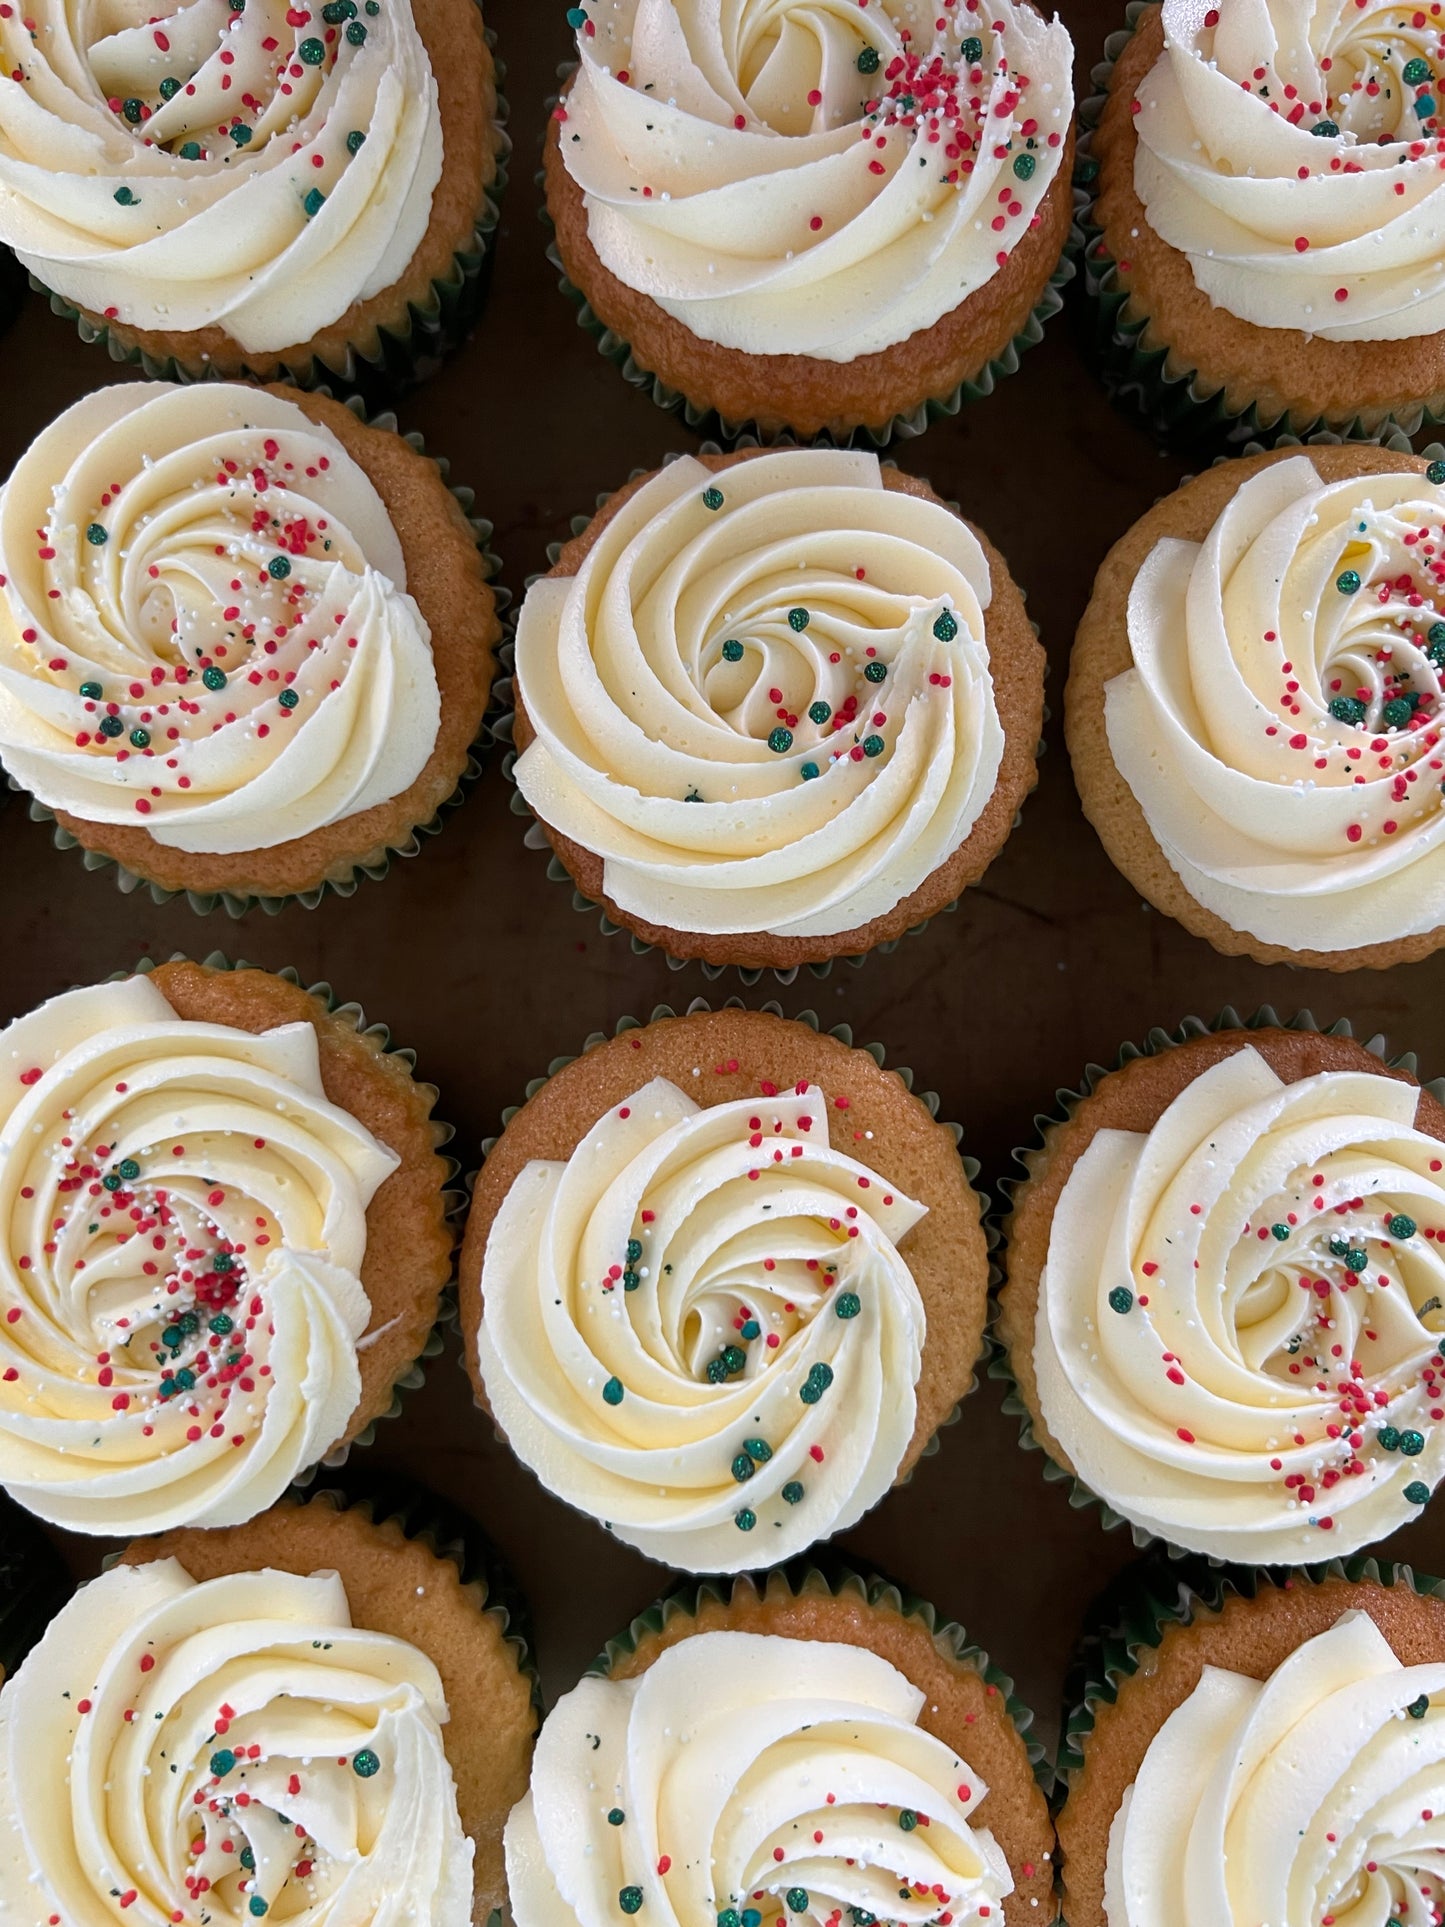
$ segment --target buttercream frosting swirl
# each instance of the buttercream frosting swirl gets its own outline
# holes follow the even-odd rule
[[[1251,1045],[1195,1076],[1148,1132],[1099,1129],[1069,1175],[1054,1214],[1037,1313],[1034,1358],[1043,1417],[1082,1481],[1131,1521],[1185,1548],[1257,1565],[1348,1555],[1414,1517],[1445,1470],[1445,1144],[1416,1128],[1417,1086],[1374,1072],[1326,1072],[1285,1085]]]
[[[841,364],[880,351],[932,326],[993,278],[1033,223],[1059,166],[1072,115],[1072,44],[1061,22],[1047,23],[1021,0],[986,9],[973,0],[880,0],[865,9],[829,0],[590,0],[578,37],[581,68],[560,112],[561,154],[586,197],[589,237],[605,267],[705,340],[753,354],[803,354]]]
[[[1155,232],[1186,255],[1196,283],[1215,305],[1258,327],[1290,328],[1336,341],[1397,340],[1432,334],[1445,327],[1445,191],[1440,171],[1445,135],[1440,105],[1445,56],[1440,17],[1394,0],[1222,0],[1163,0],[1165,50],[1139,89],[1134,184]]]
[[[457,1927],[471,1918],[473,1846],[461,1831],[455,1786],[441,1735],[449,1710],[432,1660],[399,1638],[353,1627],[346,1592],[336,1573],[244,1572],[196,1584],[175,1559],[117,1569],[80,1590],[0,1694],[0,1906],[17,1927],[43,1927],[58,1917],[71,1927],[249,1927],[264,1916],[301,1927]]]
[[[443,158],[436,83],[408,0],[186,0],[154,16],[142,5],[74,9],[57,0],[17,0],[0,15],[0,237],[48,287],[88,310],[139,328],[168,332],[220,327],[246,352],[262,353],[302,345],[353,307],[400,281],[425,234]]]
[[[1430,1921],[1438,1911],[1445,1859],[1438,1814],[1445,1810],[1445,1665],[1402,1665],[1370,1617],[1357,1609],[1297,1648],[1264,1682],[1212,1666],[1157,1733],[1110,1829],[1104,1910],[1110,1927],[1245,1927],[1317,1927],[1321,1920],[1351,1927]]]
[[[507,1439],[548,1487],[654,1558],[690,1570],[734,1570],[757,1564],[761,1539],[770,1564],[851,1526],[889,1490],[912,1436],[925,1323],[922,1300],[898,1244],[927,1210],[829,1144],[826,1097],[815,1085],[704,1109],[661,1077],[602,1115],[565,1163],[531,1160],[513,1182],[487,1237],[478,1355],[491,1408]]]
[[[1004,1855],[988,1829],[972,1824],[989,1790],[949,1746],[917,1726],[926,1696],[887,1660],[859,1646],[721,1631],[689,1635],[661,1654],[637,1680],[587,1679],[561,1699],[540,1732],[529,1793],[512,1814],[505,1834],[509,1891],[518,1927],[615,1927],[619,1909],[667,1927],[754,1916],[759,1927],[818,1927],[854,1915],[880,1924],[997,1920],[1014,1883]]]
[[[121,1534],[239,1523],[259,1513],[343,1437],[361,1393],[357,1348],[371,1311],[360,1277],[369,1200],[399,1160],[323,1091],[314,1028],[302,1021],[259,1034],[180,1018],[148,979],[67,992],[0,1033],[0,1482],[34,1513],[73,1530]]]
[[[1441,748],[1445,648],[1445,471],[1376,473],[1323,483],[1307,457],[1296,456],[1251,475],[1237,490],[1202,542],[1158,541],[1134,580],[1127,611],[1133,667],[1106,685],[1106,724],[1110,752],[1168,860],[1193,897],[1234,929],[1291,949],[1327,952],[1390,941],[1445,925],[1445,754]]]
[[[427,622],[407,589],[402,547],[377,489],[335,436],[288,399],[237,385],[136,384],[105,387],[70,408],[30,446],[0,494],[0,752],[10,773],[43,802],[91,822],[141,826],[162,845],[188,852],[232,853],[272,848],[404,793],[427,765],[440,723],[440,700]]]
[[[970,528],[939,503],[885,487],[875,455],[800,449],[753,458],[717,475],[686,457],[653,476],[611,517],[574,576],[545,577],[530,589],[519,620],[516,671],[535,738],[515,765],[521,794],[546,823],[604,859],[604,892],[623,910],[657,924],[700,933],[763,932],[799,937],[837,934],[890,912],[963,842],[993,793],[1004,750],[983,619],[993,597],[989,563]]]

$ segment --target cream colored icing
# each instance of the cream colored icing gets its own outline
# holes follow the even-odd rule
[[[889,1490],[911,1439],[925,1328],[924,1306],[898,1244],[927,1210],[829,1144],[826,1097],[816,1086],[706,1108],[660,1077],[600,1117],[565,1163],[531,1160],[512,1183],[487,1239],[477,1351],[492,1412],[509,1442],[545,1485],[657,1560],[688,1570],[733,1570],[785,1558],[852,1525]]]
[[[10,773],[44,803],[95,823],[139,825],[164,846],[188,852],[229,853],[273,848],[404,793],[425,767],[438,735],[440,700],[427,623],[407,589],[402,548],[380,495],[334,435],[285,398],[237,385],[122,384],[97,391],[69,409],[26,451],[0,495],[0,752]]]
[[[1445,753],[1441,749],[1442,678],[1445,670],[1445,486],[1416,471],[1366,475],[1324,484],[1306,456],[1295,456],[1252,475],[1238,488],[1202,543],[1158,541],[1134,581],[1127,612],[1133,667],[1106,686],[1106,724],[1110,752],[1173,869],[1195,899],[1234,929],[1291,949],[1327,952],[1392,941],[1445,925]]]
[[[1165,50],[1137,92],[1135,185],[1155,232],[1187,255],[1196,283],[1214,304],[1259,327],[1289,328],[1337,341],[1399,340],[1432,334],[1445,326],[1445,189],[1440,172],[1445,140],[1440,104],[1445,61],[1439,16],[1392,0],[1164,0]]]
[[[94,313],[165,333],[220,327],[245,351],[259,354],[298,346],[402,278],[427,229],[443,148],[436,83],[407,0],[355,1],[350,18],[325,20],[320,0],[250,0],[238,11],[225,0],[187,0],[156,16],[131,0],[106,8],[70,8],[58,0],[13,0],[0,15],[0,237],[49,288]]]
[[[786,0],[590,0],[578,38],[581,69],[559,112],[562,158],[585,194],[589,237],[605,267],[705,340],[753,354],[801,354],[840,364],[883,350],[935,324],[991,280],[1032,225],[1060,164],[1072,114],[1072,44],[1064,27],[1011,0],[989,9],[969,0],[877,0],[869,7]]]
[[[31,1510],[72,1530],[120,1535],[239,1523],[259,1513],[342,1438],[361,1395],[357,1348],[371,1312],[359,1275],[366,1244],[366,1206],[399,1160],[323,1091],[314,1028],[302,1021],[259,1034],[181,1018],[146,977],[65,993],[0,1032],[0,1483]]]
[[[1412,1520],[1445,1470],[1445,1145],[1416,1127],[1418,1087],[1380,1072],[1326,1072],[1285,1085],[1253,1047],[1243,1047],[1193,1078],[1148,1133],[1099,1129],[1071,1171],[1054,1214],[1038,1306],[1034,1359],[1043,1418],[1082,1481],[1120,1514],[1153,1534],[1195,1551],[1261,1565],[1346,1556]]]
[[[449,1717],[441,1681],[430,1659],[398,1638],[353,1627],[345,1588],[335,1573],[243,1572],[196,1584],[175,1559],[135,1568],[119,1567],[80,1590],[0,1694],[0,1913],[17,1927],[45,1927],[57,1916],[70,1927],[252,1927],[263,1915],[303,1927],[460,1927],[472,1917],[472,1843],[463,1835],[441,1729]]]
[[[518,684],[537,736],[515,765],[521,793],[543,821],[604,859],[604,891],[624,911],[687,932],[831,936],[889,913],[964,841],[993,793],[1004,750],[984,627],[993,592],[988,561],[970,529],[939,503],[885,488],[876,456],[828,450],[793,450],[759,457],[715,475],[690,457],[675,461],[635,492],[596,539],[576,576],[543,577],[527,594],[516,639]]]
[[[1014,1878],[988,1828],[973,1824],[989,1789],[947,1745],[918,1727],[925,1695],[889,1662],[862,1647],[729,1632],[690,1635],[659,1655],[638,1680],[585,1679],[559,1702],[541,1730],[528,1796],[514,1809],[505,1834],[509,1890],[518,1927],[615,1927],[628,1888],[640,1895],[640,1917],[661,1927],[693,1927],[729,1914],[757,1916],[756,1927],[822,1927],[856,1910],[881,1924],[999,1920]]]
[[[1304,1642],[1264,1682],[1211,1666],[1158,1732],[1114,1820],[1108,1847],[1104,1912],[1111,1927],[1318,1927],[1323,1920],[1347,1927],[1434,1920],[1445,1872],[1438,1814],[1445,1812],[1445,1665],[1402,1666],[1382,1633],[1363,1611],[1350,1611],[1329,1630]]]

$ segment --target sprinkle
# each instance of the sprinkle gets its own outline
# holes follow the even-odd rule
[[[767,739],[768,747],[777,754],[785,753],[793,746],[793,733],[787,728],[780,726],[772,730]]]
[[[625,1813],[623,1809],[614,1806],[607,1814],[608,1823],[614,1827],[621,1826],[625,1820]]]
[[[1400,1433],[1399,1442],[1399,1449],[1404,1456],[1411,1457],[1416,1456],[1423,1450],[1425,1442],[1423,1435],[1418,1430],[1405,1430]]]
[[[834,1305],[835,1315],[841,1320],[850,1320],[859,1315],[861,1308],[861,1301],[857,1293],[847,1290],[839,1296]]]
[[[1405,1240],[1415,1236],[1417,1229],[1417,1223],[1406,1214],[1396,1214],[1389,1219],[1387,1228],[1392,1239]]]
[[[781,1496],[788,1505],[796,1505],[803,1499],[805,1490],[801,1482],[794,1480],[786,1483],[781,1489]]]
[[[1357,571],[1350,569],[1346,569],[1337,577],[1335,586],[1342,595],[1351,596],[1357,593],[1361,586],[1361,578]]]
[[[113,198],[117,204],[123,207],[130,207],[139,205],[139,200],[128,186],[121,186],[115,190]]]
[[[862,746],[865,755],[870,758],[875,758],[882,753],[885,747],[884,739],[876,735],[871,735],[864,739]]]
[[[877,72],[881,64],[881,57],[877,49],[870,45],[864,47],[858,55],[856,65],[859,72],[865,75],[871,75]]]
[[[875,684],[880,684],[887,678],[887,665],[880,661],[872,661],[867,664],[864,670],[865,679],[869,682]]]
[[[298,49],[299,57],[304,64],[311,66],[319,66],[325,59],[325,45],[320,39],[312,37],[302,41]]]
[[[614,1376],[609,1379],[604,1386],[602,1394],[604,1401],[611,1406],[617,1406],[622,1402],[624,1395],[624,1388],[621,1381]]]
[[[756,1524],[756,1515],[750,1508],[743,1508],[734,1516],[734,1522],[737,1529],[744,1532],[749,1532],[753,1530]]]
[[[1430,1496],[1430,1488],[1421,1481],[1412,1481],[1404,1487],[1403,1496],[1407,1502],[1418,1507],[1426,1504]]]
[[[368,29],[361,20],[351,20],[345,30],[345,37],[349,44],[356,46],[364,44],[368,36]]]
[[[943,610],[933,624],[933,633],[937,640],[947,643],[953,641],[958,634],[959,626],[955,617],[949,610]]]
[[[1134,1293],[1127,1287],[1120,1285],[1112,1289],[1108,1295],[1108,1301],[1112,1310],[1121,1315],[1126,1314],[1132,1309],[1134,1302]]]
[[[1436,486],[1445,484],[1445,460],[1435,460],[1430,463],[1425,472],[1427,481]]]
[[[366,135],[364,131],[357,129],[348,133],[346,144],[349,154],[354,156],[366,142]]]
[[[1013,162],[1013,172],[1020,180],[1027,181],[1032,178],[1036,170],[1036,157],[1032,154],[1025,151],[1016,156]]]
[[[819,777],[820,773],[819,766],[811,761],[802,765],[800,769],[800,775],[803,780],[813,780]]]
[[[723,492],[715,487],[709,487],[703,494],[701,498],[704,506],[709,510],[715,512],[723,507],[725,499]]]
[[[213,691],[218,691],[226,687],[227,679],[225,672],[215,665],[206,668],[202,675],[202,681],[206,688]]]
[[[376,1753],[369,1748],[360,1750],[352,1760],[353,1771],[361,1778],[372,1778],[380,1769],[381,1763]]]
[[[755,1466],[752,1458],[746,1450],[735,1455],[731,1465],[731,1473],[734,1481],[740,1484],[745,1483],[754,1476]]]
[[[807,629],[811,620],[810,612],[806,608],[794,607],[788,613],[789,626],[797,633],[801,633]]]
[[[318,188],[312,188],[303,199],[303,209],[309,219],[315,217],[325,203],[327,196]]]
[[[744,654],[744,647],[741,641],[734,639],[727,639],[722,646],[722,654],[725,661],[736,662],[741,660]]]
[[[833,1369],[826,1363],[821,1361],[814,1364],[799,1394],[801,1401],[808,1405],[817,1404],[834,1380]]]
[[[88,526],[86,533],[87,541],[94,546],[102,546],[108,541],[108,532],[100,523],[93,523]]]

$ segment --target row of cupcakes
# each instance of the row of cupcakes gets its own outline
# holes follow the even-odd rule
[[[727,1007],[624,1025],[536,1085],[488,1151],[472,1195],[459,1264],[460,1335],[477,1400],[523,1464],[553,1493],[659,1563],[688,1572],[733,1572],[781,1562],[846,1531],[907,1477],[972,1385],[989,1318],[991,1225],[958,1136],[877,1049],[770,1012]],[[119,1534],[242,1524],[359,1440],[415,1377],[452,1281],[457,1201],[431,1089],[355,1008],[260,970],[176,961],[59,996],[0,1033],[0,1310],[0,1484],[43,1519],[79,1532]],[[1254,1568],[1356,1554],[1418,1515],[1445,1472],[1445,1119],[1440,1090],[1348,1032],[1263,1016],[1153,1036],[1067,1099],[1009,1189],[995,1351],[1053,1468],[1146,1540]]]
[[[278,1506],[245,1526],[140,1539],[67,1603],[21,1521],[7,1522],[5,1683],[0,1693],[0,1897],[20,1927],[288,1922],[367,1927],[404,1920],[430,1927],[612,1927],[636,1917],[668,1927],[981,1927],[1143,1927],[1390,1920],[1417,1927],[1439,1913],[1438,1811],[1445,1792],[1445,1591],[1405,1569],[1337,1562],[1278,1584],[1213,1580],[1158,1590],[1143,1570],[1126,1575],[1118,1620],[1086,1643],[1055,1782],[1009,1679],[926,1603],[845,1568],[805,1567],[667,1595],[620,1634],[542,1722],[523,1609],[482,1547],[421,1495],[360,1501],[332,1492]],[[14,1636],[21,1619],[46,1624],[37,1644]]]
[[[726,32],[716,0],[594,0],[566,11],[578,54],[547,132],[544,177],[556,259],[583,319],[633,380],[694,419],[797,435],[915,432],[1015,367],[1070,276],[1073,46],[1024,1],[941,0],[937,11],[891,0],[856,9],[765,8]],[[471,0],[331,0],[321,9],[255,0],[120,27],[80,28],[50,4],[0,14],[0,236],[85,331],[157,374],[349,379],[369,369],[416,372],[463,325],[491,230],[506,149],[491,49]],[[1087,274],[1108,381],[1164,426],[1375,435],[1392,422],[1412,430],[1445,403],[1436,240],[1442,51],[1434,15],[1381,0],[1322,12],[1299,0],[1208,8],[1175,0],[1132,8],[1083,111]]]
[[[0,492],[0,760],[86,860],[204,908],[318,899],[414,849],[471,772],[488,705],[522,809],[586,904],[676,960],[783,973],[886,946],[953,904],[999,854],[1036,779],[1046,660],[1003,556],[927,484],[861,451],[789,448],[682,457],[609,495],[526,594],[515,628],[515,676],[499,682],[501,593],[470,498],[415,446],[329,398],[280,386],[123,384],[88,395],[39,436]],[[1279,451],[1221,462],[1146,513],[1105,559],[1075,641],[1066,702],[1068,740],[1083,806],[1117,866],[1148,900],[1227,953],[1339,970],[1417,960],[1440,945],[1445,607],[1445,461],[1361,444]]]

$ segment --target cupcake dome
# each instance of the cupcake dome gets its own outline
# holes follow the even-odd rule
[[[885,0],[866,10],[788,5],[751,12],[726,32],[716,6],[687,0],[640,8],[637,0],[597,0],[576,11],[579,67],[560,104],[547,155],[547,195],[562,263],[599,318],[630,345],[637,363],[700,409],[805,435],[879,427],[933,399],[956,399],[960,384],[980,376],[1023,329],[1056,267],[1069,227],[1073,48],[1064,27],[1011,0],[996,8],[924,8],[906,0]]]
[[[493,62],[472,0],[328,0],[327,8],[254,0],[247,6],[186,7],[132,25],[79,19],[53,0],[37,0],[0,18],[0,233],[38,278],[126,352],[187,376],[352,373],[354,355],[379,359],[378,330],[407,335],[412,307],[436,309],[434,284],[457,275],[457,253],[468,250],[501,152]]]
[[[1378,1541],[1417,1515],[1445,1470],[1445,1258],[1437,1247],[1445,1224],[1445,1111],[1434,1096],[1345,1036],[1266,1029],[1199,1035],[1105,1075],[1026,1159],[1029,1175],[1014,1195],[1001,1332],[1036,1437],[1053,1460],[1139,1530],[1186,1549],[1253,1565],[1283,1565],[1347,1554]]]
[[[428,1089],[412,1081],[408,1064],[296,986],[256,970],[226,971],[173,962],[147,975],[63,994],[0,1033],[0,1197],[6,1234],[0,1248],[0,1481],[33,1512],[78,1532],[123,1533],[241,1522],[266,1509],[298,1476],[391,1408],[394,1387],[423,1349],[436,1317],[451,1250]]]
[[[1033,782],[1043,705],[1043,659],[1002,556],[923,484],[859,452],[797,450],[681,460],[617,493],[525,599],[517,631],[517,784],[581,889],[642,939],[711,963],[787,968],[888,942],[952,902],[998,853]]]
[[[981,1340],[988,1266],[978,1207],[949,1132],[868,1054],[769,1014],[727,1011],[659,1021],[586,1052],[530,1098],[490,1153],[478,1182],[461,1263],[461,1313],[474,1387],[517,1454],[547,1487],[650,1556],[683,1569],[712,1572],[773,1563],[851,1526],[908,1472],[969,1385]]]
[[[487,701],[498,623],[473,532],[435,467],[391,433],[363,426],[347,408],[291,390],[137,384],[101,389],[75,405],[31,445],[0,494],[0,752],[8,769],[81,844],[164,888],[282,896],[351,880],[412,838],[454,791]]]
[[[1445,663],[1445,465],[1378,449],[1322,447],[1219,464],[1147,513],[1104,560],[1074,646],[1067,697],[1067,735],[1080,796],[1112,859],[1144,896],[1223,952],[1339,970],[1416,960],[1437,948],[1445,931],[1445,799],[1442,794]]]

